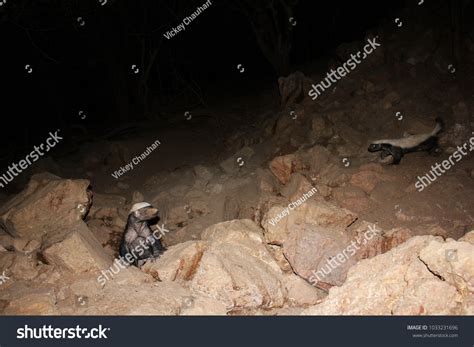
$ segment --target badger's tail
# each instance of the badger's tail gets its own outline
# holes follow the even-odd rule
[[[432,136],[436,136],[437,134],[443,130],[445,125],[443,119],[439,117],[437,117],[436,120],[436,125],[431,134]]]

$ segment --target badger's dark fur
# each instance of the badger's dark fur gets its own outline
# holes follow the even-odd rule
[[[405,138],[395,139],[390,139],[378,140],[371,143],[368,148],[368,152],[374,152],[381,151],[381,159],[384,159],[390,155],[394,158],[391,164],[399,164],[404,154],[419,151],[427,151],[431,154],[438,153],[439,151],[438,139],[437,134],[443,129],[444,125],[443,121],[439,117],[436,120],[436,126],[431,133],[413,135]]]
[[[127,222],[121,242],[119,253],[126,263],[135,265],[136,266],[141,266],[146,259],[158,257],[165,249],[162,245],[160,239],[154,235],[148,223],[152,220],[160,218],[158,209],[154,208],[148,203],[136,203],[130,211]]]

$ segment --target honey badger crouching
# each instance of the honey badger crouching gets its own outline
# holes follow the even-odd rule
[[[159,257],[159,256],[165,249],[162,245],[159,237],[155,236],[148,223],[152,220],[159,218],[159,211],[150,204],[145,202],[141,202],[133,205],[129,213],[127,222],[121,242],[119,253],[127,264],[132,264],[139,267],[143,264],[146,259]]]

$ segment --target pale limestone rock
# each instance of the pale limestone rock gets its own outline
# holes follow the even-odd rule
[[[350,269],[345,283],[340,287],[331,288],[327,297],[322,303],[307,309],[302,313],[308,315],[460,315],[473,314],[472,269],[473,271],[474,246],[468,243],[449,240],[445,242],[440,237],[428,236],[416,236],[388,252],[369,259],[363,260]],[[457,258],[456,262],[453,254],[447,255],[445,250],[456,250]]]
[[[112,260],[107,254],[104,249],[92,233],[82,221],[80,221],[68,230],[69,234],[65,240],[54,244],[44,250],[43,255],[50,265],[54,265],[61,269],[74,272],[95,271],[99,271],[107,268],[111,265]]]

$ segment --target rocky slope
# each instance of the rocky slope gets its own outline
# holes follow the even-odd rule
[[[213,153],[214,128],[199,133],[191,126],[161,130],[159,147],[135,170],[115,180],[109,175],[158,138],[155,129],[143,129],[139,136],[88,145],[57,164],[49,158],[31,169],[38,172],[18,195],[0,197],[0,273],[0,310],[1,314],[142,315],[235,315],[342,314],[369,315],[474,314],[474,205],[474,164],[469,154],[420,193],[414,183],[437,162],[441,162],[472,136],[473,89],[461,87],[445,67],[449,64],[442,38],[416,21],[405,20],[404,33],[381,27],[377,32],[383,46],[337,84],[315,100],[307,96],[308,82],[319,82],[327,71],[290,75],[287,81],[300,80],[301,88],[291,89],[281,85],[285,109],[255,111],[253,124],[240,127]],[[130,205],[144,199],[160,209],[161,219],[155,227],[161,231],[168,250],[158,259],[148,261],[141,269],[123,266],[115,260]],[[438,158],[417,152],[404,157],[400,166],[388,166],[366,150],[370,140],[431,131],[436,115],[445,117],[446,127],[440,138],[443,151]],[[361,48],[362,41],[341,45],[336,52],[341,60]]]

